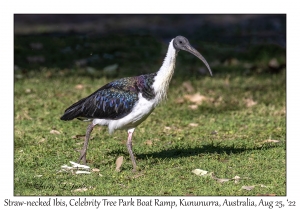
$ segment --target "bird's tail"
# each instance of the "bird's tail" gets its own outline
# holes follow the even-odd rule
[[[75,118],[80,118],[82,114],[82,112],[84,105],[85,98],[75,103],[65,110],[65,112],[61,117],[60,119],[63,120],[67,121],[72,120]]]

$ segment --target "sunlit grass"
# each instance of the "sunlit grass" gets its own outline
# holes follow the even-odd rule
[[[62,165],[67,164],[71,161],[77,161],[79,154],[76,150],[81,149],[83,140],[75,135],[84,135],[87,123],[76,120],[66,122],[59,119],[68,106],[99,88],[111,80],[104,77],[93,78],[88,76],[78,76],[66,69],[57,74],[46,68],[40,73],[35,73],[27,77],[15,80],[14,93],[15,104],[14,111],[15,124],[14,131],[14,195],[248,195],[267,194],[286,195],[286,135],[285,72],[274,74],[251,75],[245,76],[237,74],[216,74],[212,77],[193,77],[190,81],[195,91],[190,93],[182,86],[183,80],[176,76],[171,83],[167,101],[163,103],[137,128],[133,138],[133,148],[140,171],[136,174],[132,174],[132,166],[126,147],[127,131],[117,131],[113,135],[109,135],[106,127],[96,127],[92,133],[87,155],[88,165],[92,168],[98,168],[101,172],[93,172],[89,175],[73,175],[69,173],[57,173]],[[232,181],[221,184],[208,177],[199,177],[191,172],[197,168],[213,172],[219,178],[232,178],[236,176],[243,178],[236,184]],[[194,103],[184,99],[185,95],[198,93],[210,99],[205,101],[195,109],[188,107]],[[124,162],[120,173],[115,172],[115,161],[120,156],[124,156]],[[241,186],[253,186],[257,186],[251,191],[241,190]],[[269,139],[279,140],[279,143],[267,143],[263,141]],[[56,130],[61,134],[51,134],[50,130]],[[87,188],[88,190],[81,192],[73,190]]]

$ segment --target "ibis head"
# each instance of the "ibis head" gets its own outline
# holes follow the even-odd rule
[[[173,43],[174,47],[177,51],[182,50],[186,51],[194,55],[199,58],[199,59],[203,61],[203,62],[206,66],[209,71],[209,72],[212,77],[212,72],[207,62],[203,56],[194,48],[191,46],[187,38],[186,38],[182,36],[177,36],[173,41]]]

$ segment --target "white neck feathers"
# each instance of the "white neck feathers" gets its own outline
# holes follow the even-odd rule
[[[163,63],[161,67],[157,73],[157,75],[153,84],[153,87],[156,95],[155,100],[157,105],[160,101],[161,101],[167,97],[167,92],[169,85],[171,79],[174,72],[176,59],[177,53],[173,45],[173,39],[172,39],[169,45],[167,53]]]

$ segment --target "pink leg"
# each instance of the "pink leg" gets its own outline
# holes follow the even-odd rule
[[[83,164],[86,165],[86,155],[87,151],[88,143],[90,136],[91,133],[95,125],[94,126],[92,122],[87,128],[86,133],[83,149],[81,150],[80,155],[78,162],[79,164],[82,159]]]
[[[127,148],[130,155],[133,166],[133,171],[136,171],[136,167],[137,167],[136,163],[132,149],[132,136],[134,131],[134,127],[133,129],[129,129],[128,132]]]

